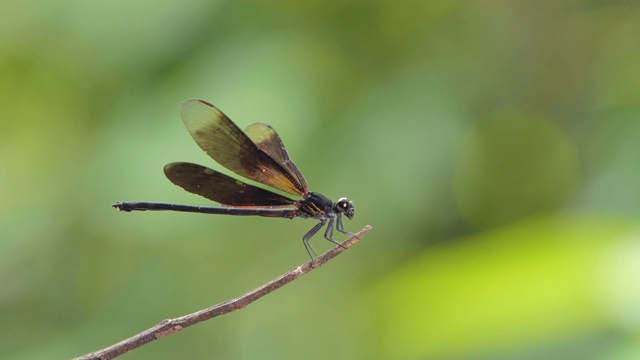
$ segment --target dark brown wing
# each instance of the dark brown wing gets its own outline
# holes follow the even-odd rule
[[[288,193],[301,196],[305,195],[306,189],[286,168],[264,151],[260,150],[256,144],[224,114],[213,105],[201,100],[189,100],[182,103],[180,110],[182,119],[191,135],[199,146],[211,157],[221,165],[239,175],[273,187]]]
[[[164,173],[171,182],[181,187],[187,191],[220,203],[224,205],[235,206],[278,206],[293,205],[295,201],[278,194],[248,184],[203,166],[197,164],[181,162],[167,164],[164,168]]]
[[[255,123],[248,126],[245,130],[245,132],[249,137],[259,148],[270,156],[288,170],[290,174],[294,176],[306,191],[308,190],[308,186],[304,177],[290,157],[281,139],[273,127],[267,124],[261,123]]]

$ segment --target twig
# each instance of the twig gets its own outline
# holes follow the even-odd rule
[[[98,359],[102,360],[111,359],[156,340],[179,332],[188,327],[203,321],[241,309],[262,297],[274,291],[329,261],[359,241],[372,228],[367,225],[358,233],[343,242],[341,246],[337,246],[316,258],[313,262],[305,263],[262,286],[236,298],[178,318],[165,320],[157,325],[109,347],[75,358],[74,360]]]

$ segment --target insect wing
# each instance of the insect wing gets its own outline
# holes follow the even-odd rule
[[[189,132],[199,146],[213,159],[223,166],[237,174],[294,195],[304,196],[306,189],[294,175],[290,174],[287,168],[258,147],[254,142],[223,113],[213,105],[201,100],[187,100],[180,107],[181,116]]]
[[[308,191],[308,186],[304,177],[290,157],[280,137],[277,133],[274,128],[267,124],[261,123],[255,123],[248,126],[245,130],[245,132],[254,143],[262,150],[283,166],[293,176],[297,179],[299,184],[301,184],[305,191]]]
[[[293,205],[295,201],[278,194],[248,184],[203,166],[197,164],[181,162],[167,164],[164,168],[164,172],[167,178],[173,183],[181,187],[187,191],[204,197],[222,204],[232,206],[280,206]]]

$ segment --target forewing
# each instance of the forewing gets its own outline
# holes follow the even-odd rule
[[[201,100],[187,100],[180,107],[181,116],[189,132],[199,146],[211,157],[221,165],[239,175],[273,187],[288,193],[303,196],[306,189],[286,168],[264,151],[260,150],[256,144],[224,114],[213,105]]]
[[[283,166],[293,176],[297,179],[299,184],[301,184],[305,191],[309,188],[304,177],[290,157],[281,139],[273,127],[267,124],[261,123],[255,123],[248,126],[245,130],[245,132],[252,141],[262,150]]]
[[[204,197],[222,204],[232,206],[276,206],[293,205],[295,201],[278,194],[248,184],[203,166],[197,164],[181,162],[167,164],[164,168],[164,172],[167,178],[173,183],[181,187],[187,191]]]

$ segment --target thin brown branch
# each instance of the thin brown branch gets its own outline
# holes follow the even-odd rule
[[[337,246],[316,258],[313,262],[306,263],[288,272],[266,284],[239,297],[181,317],[162,321],[157,325],[109,347],[75,358],[77,360],[99,359],[101,360],[114,358],[158,339],[175,334],[190,326],[243,308],[262,297],[276,290],[329,261],[359,241],[372,228],[367,225],[358,233],[343,242],[343,246]]]

